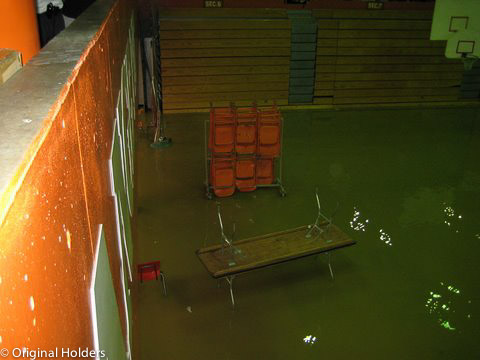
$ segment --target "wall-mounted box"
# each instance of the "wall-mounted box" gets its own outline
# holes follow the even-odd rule
[[[8,49],[0,49],[0,84],[3,84],[5,82],[22,67],[21,54],[16,51]]]

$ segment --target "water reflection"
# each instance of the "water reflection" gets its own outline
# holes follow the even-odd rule
[[[309,335],[304,338],[303,339],[304,343],[312,345],[315,343],[317,338],[311,335]]]
[[[361,215],[359,211],[355,206],[354,208],[353,218],[350,222],[350,224],[351,228],[357,231],[365,231],[368,224],[369,220],[367,219],[363,221],[360,220],[360,215]]]
[[[458,215],[456,214],[454,209],[450,206],[446,206],[444,209],[444,213],[446,216],[446,220],[445,218],[444,222],[447,226],[451,227],[457,223],[461,220],[462,220],[462,215]],[[459,231],[457,228],[455,231],[457,234]],[[446,203],[443,204],[446,205]]]
[[[430,291],[425,306],[429,314],[435,317],[437,323],[443,328],[450,331],[456,331],[462,320],[471,318],[471,314],[465,314],[465,307],[472,303],[469,299],[467,304],[461,296],[461,290],[452,285],[447,285],[442,282],[440,282],[441,288],[437,291]]]
[[[382,229],[379,230],[380,236],[380,240],[386,244],[387,245],[392,246],[391,237]]]
[[[442,207],[445,208],[446,204],[451,204],[455,200],[453,188],[440,188],[434,187],[430,188],[424,187],[419,189],[404,199],[403,207],[403,211],[399,219],[402,226],[407,226],[430,223],[431,224],[436,224],[443,223],[446,217],[442,213]]]

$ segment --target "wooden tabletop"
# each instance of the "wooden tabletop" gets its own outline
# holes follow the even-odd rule
[[[212,277],[217,278],[233,275],[280,263],[337,249],[357,243],[335,225],[327,227],[325,222],[322,226],[323,232],[314,231],[313,236],[309,238],[305,236],[309,229],[307,225],[297,228],[236,241],[233,248],[225,247],[221,244],[199,249],[195,252],[200,260]]]

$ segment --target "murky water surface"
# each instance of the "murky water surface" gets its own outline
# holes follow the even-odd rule
[[[284,112],[284,182],[288,195],[283,199],[275,189],[263,189],[250,193],[236,193],[233,197],[221,200],[224,223],[228,233],[236,223],[236,239],[283,230],[313,222],[316,214],[314,191],[318,189],[323,211],[328,214],[341,204],[334,222],[358,242],[355,246],[332,252],[332,263],[336,279],[331,280],[325,256],[306,258],[240,275],[233,281],[237,307],[232,311],[226,282],[213,280],[196,257],[195,250],[221,241],[215,202],[205,199],[203,122],[208,114],[173,115],[168,117],[167,135],[173,137],[174,145],[167,149],[151,149],[145,135],[137,138],[137,182],[136,186],[137,218],[135,257],[138,263],[160,259],[167,278],[168,296],[164,298],[160,284],[153,282],[141,284],[136,295],[135,346],[142,360],[166,359],[480,359],[480,340],[480,115],[476,109],[346,111],[338,112],[304,111]]]

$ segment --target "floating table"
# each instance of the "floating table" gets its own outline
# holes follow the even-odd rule
[[[329,222],[325,221],[317,225],[317,231],[313,234],[311,225],[236,241],[229,246],[221,244],[203,248],[197,250],[196,254],[211,276],[216,279],[223,278],[229,283],[232,306],[235,304],[232,287],[233,279],[238,274],[305,257],[322,253],[329,253],[329,270],[333,279],[333,273],[330,262],[330,251],[353,245],[355,241],[337,227]]]

